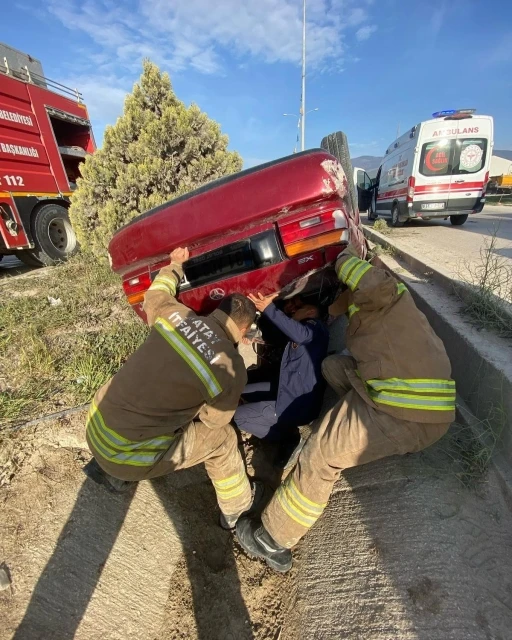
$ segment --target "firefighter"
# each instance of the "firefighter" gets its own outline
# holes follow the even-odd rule
[[[352,356],[335,355],[325,359],[322,366],[323,375],[342,399],[328,412],[306,443],[292,472],[281,485],[258,521],[243,517],[237,522],[237,535],[242,546],[250,555],[263,558],[275,570],[285,572],[292,568],[291,548],[305,535],[323,512],[335,483],[344,469],[364,464],[390,455],[416,452],[432,444],[445,434],[455,415],[455,383],[451,378],[451,366],[443,345],[415,304],[405,285],[396,281],[390,274],[358,258],[354,249],[349,246],[338,257],[336,271],[344,291],[338,304],[349,314],[346,342]]]
[[[183,273],[183,264],[189,257],[188,249],[178,248],[170,254],[171,264],[160,271],[145,296],[144,309],[151,330],[147,339],[112,378],[96,393],[88,415],[86,435],[94,460],[85,470],[90,477],[112,489],[123,491],[138,481],[157,477],[204,462],[208,474],[214,486],[221,513],[221,526],[232,528],[240,514],[247,510],[253,498],[249,481],[238,447],[236,432],[230,423],[247,379],[244,363],[236,347],[254,320],[256,311],[254,303],[244,296],[236,294],[224,298],[216,311],[206,317],[199,316],[176,300],[175,294]]]

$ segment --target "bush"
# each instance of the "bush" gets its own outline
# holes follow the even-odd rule
[[[139,214],[211,181],[242,169],[242,160],[238,153],[227,151],[228,137],[221,134],[219,125],[193,104],[188,108],[174,94],[168,74],[162,73],[156,65],[146,59],[141,78],[125,101],[124,112],[114,125],[106,128],[103,147],[87,158],[82,167],[82,177],[78,179],[70,210],[70,217],[82,248],[98,255],[104,255],[109,241],[115,231]]]

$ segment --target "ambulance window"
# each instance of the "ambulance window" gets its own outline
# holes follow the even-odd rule
[[[420,172],[426,176],[432,176],[447,175],[451,174],[451,170],[454,146],[455,140],[441,140],[433,142],[427,143],[423,145],[420,163]]]
[[[456,143],[455,160],[453,170],[453,174],[469,174],[479,172],[483,167],[485,162],[487,147],[487,139],[471,139],[458,139]]]

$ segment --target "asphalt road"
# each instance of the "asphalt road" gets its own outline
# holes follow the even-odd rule
[[[481,214],[472,215],[463,226],[452,226],[449,220],[414,221],[401,228],[393,229],[393,238],[400,242],[400,245],[415,255],[444,268],[455,276],[459,276],[467,268],[467,264],[474,265],[479,264],[481,251],[496,234],[495,254],[503,257],[512,267],[512,206],[487,205]],[[365,213],[362,218],[364,225],[371,225]]]

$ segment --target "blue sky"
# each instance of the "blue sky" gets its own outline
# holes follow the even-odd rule
[[[149,57],[170,73],[177,96],[187,103],[194,101],[219,123],[230,138],[230,147],[241,152],[247,167],[293,152],[297,131],[297,120],[282,113],[299,113],[302,0],[45,0],[20,0],[3,6],[0,40],[41,59],[46,76],[83,91],[99,144],[105,125],[114,123],[122,111],[123,99],[140,73],[142,57]],[[347,133],[353,155],[380,155],[395,136],[399,122],[402,130],[430,117],[433,111],[450,108],[472,107],[495,118],[495,149],[512,149],[512,46],[511,42],[512,4],[509,0],[408,0],[308,0],[308,52],[307,109],[319,108],[307,117],[306,147],[318,146],[323,135],[341,129]]]

